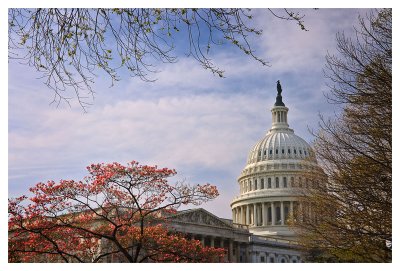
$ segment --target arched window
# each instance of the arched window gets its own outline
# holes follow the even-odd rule
[[[271,188],[272,186],[271,182],[271,178],[268,178],[268,184],[267,188]]]

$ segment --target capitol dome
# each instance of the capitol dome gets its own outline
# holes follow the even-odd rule
[[[295,159],[303,159],[309,157],[312,152],[311,148],[307,142],[300,137],[294,134],[293,130],[289,129],[282,129],[278,131],[274,130],[270,130],[261,140],[256,143],[249,153],[247,161],[247,164],[252,164],[256,162],[268,160]]]
[[[249,152],[247,162],[238,179],[240,190],[240,195],[235,197],[231,203],[233,221],[236,225],[248,227],[250,231],[258,235],[286,237],[290,238],[294,237],[294,233],[288,226],[288,221],[296,212],[297,208],[304,208],[298,200],[302,187],[309,187],[308,179],[304,178],[304,172],[318,168],[312,149],[307,142],[295,134],[293,129],[289,128],[288,119],[288,109],[283,102],[281,94],[282,89],[279,80],[277,86],[278,93],[275,103],[271,110],[272,114],[272,126],[263,138],[257,142]]]

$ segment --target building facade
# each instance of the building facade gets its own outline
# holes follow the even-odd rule
[[[293,262],[301,262],[301,254],[295,240],[289,240],[280,238],[273,236],[261,236],[250,232],[247,225],[233,223],[233,220],[220,218],[201,208],[181,211],[170,217],[168,225],[172,231],[183,233],[188,239],[193,239],[200,240],[203,245],[212,247],[225,248],[226,252],[225,262],[242,263],[254,263]]]

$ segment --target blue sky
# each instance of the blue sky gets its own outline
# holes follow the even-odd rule
[[[220,195],[217,199],[201,206],[221,217],[230,218],[231,214],[229,205],[232,198],[238,194],[237,176],[245,165],[248,151],[267,131],[271,125],[270,109],[275,101],[277,80],[281,81],[284,101],[289,110],[288,120],[291,128],[308,142],[313,140],[307,128],[316,128],[319,112],[328,117],[334,113],[335,107],[327,103],[323,93],[328,90],[322,70],[325,64],[326,52],[336,53],[335,33],[343,31],[349,35],[353,35],[353,26],[358,24],[358,14],[365,15],[366,9],[298,10],[305,14],[304,22],[309,31],[303,31],[294,23],[276,19],[264,10],[255,10],[254,22],[256,26],[263,29],[263,35],[255,41],[257,54],[270,63],[272,67],[265,67],[233,48],[216,48],[212,55],[214,63],[224,70],[226,78],[220,78],[205,70],[192,59],[179,54],[178,63],[157,66],[160,72],[155,75],[157,82],[149,83],[125,76],[114,87],[110,88],[110,80],[100,75],[93,88],[96,93],[94,103],[85,115],[78,105],[56,107],[48,104],[52,101],[52,94],[33,69],[13,61],[9,61],[8,90],[8,197],[14,197],[26,193],[30,187],[39,181],[82,178],[86,173],[85,167],[91,163],[116,161],[124,164],[132,159],[144,164],[174,168],[179,172],[175,179],[183,179],[191,183],[211,183],[218,186]]]

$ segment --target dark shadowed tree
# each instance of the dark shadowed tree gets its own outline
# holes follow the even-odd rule
[[[327,55],[326,74],[330,81],[330,90],[327,96],[329,101],[339,104],[343,111],[333,119],[327,119],[321,116],[319,131],[314,133],[315,139],[314,149],[320,164],[326,174],[324,178],[309,172],[306,177],[320,184],[307,190],[303,200],[312,206],[312,211],[303,214],[307,219],[297,221],[298,230],[301,234],[301,242],[305,249],[308,261],[373,262],[390,262],[392,251],[392,47],[392,9],[382,9],[370,13],[365,19],[360,18],[358,27],[352,39],[342,34],[337,35],[338,55]]]
[[[261,35],[262,31],[252,26],[252,10],[232,8],[228,9],[207,9],[185,8],[157,9],[134,9],[130,8],[118,9],[75,9],[9,9],[9,58],[17,60],[34,67],[42,76],[46,85],[54,91],[54,102],[67,101],[75,97],[84,110],[90,103],[94,93],[91,86],[95,79],[97,70],[105,72],[113,83],[121,78],[121,73],[127,71],[129,75],[147,81],[153,81],[151,74],[157,71],[156,67],[161,63],[171,63],[176,62],[181,47],[176,44],[186,45],[186,55],[192,57],[203,67],[223,78],[223,71],[214,64],[211,58],[211,49],[218,46],[231,44],[263,65],[269,65],[266,61],[255,55],[254,44],[254,37]],[[270,14],[284,20],[291,20],[299,24],[300,28],[305,30],[302,19],[302,15],[285,9],[274,11],[268,9]]]

